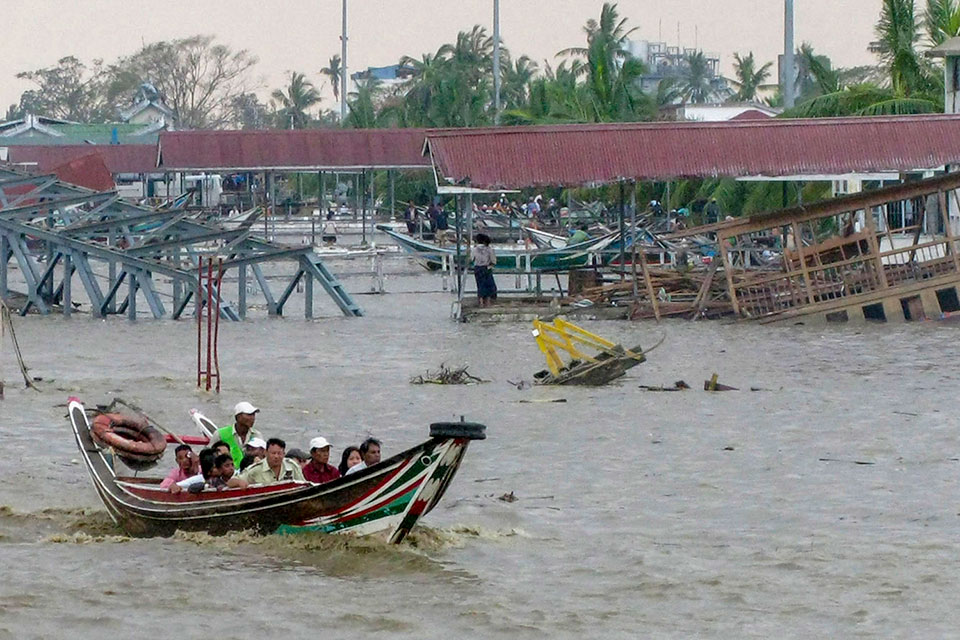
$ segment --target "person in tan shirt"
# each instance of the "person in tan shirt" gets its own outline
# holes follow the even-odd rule
[[[272,484],[289,481],[305,481],[300,465],[294,460],[285,458],[286,446],[284,441],[278,438],[271,438],[267,440],[266,457],[246,469],[241,476],[245,480],[250,484]]]

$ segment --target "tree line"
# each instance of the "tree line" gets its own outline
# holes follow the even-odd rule
[[[150,83],[173,111],[181,128],[298,128],[332,126],[370,127],[457,127],[493,125],[493,39],[480,24],[433,52],[403,56],[398,63],[410,76],[404,83],[387,85],[372,78],[358,82],[348,97],[348,116],[342,124],[337,116],[342,70],[339,54],[332,56],[326,66],[315,71],[319,84],[302,71],[290,71],[284,86],[274,89],[263,102],[253,75],[258,59],[247,50],[234,50],[208,34],[150,44],[109,64],[100,59],[87,64],[69,55],[53,66],[19,73],[17,77],[34,83],[7,112],[7,120],[29,113],[88,123],[115,121],[119,110],[131,104],[141,84]],[[772,62],[759,63],[752,52],[734,52],[734,74],[725,97],[701,50],[686,54],[681,70],[661,80],[655,91],[643,92],[638,79],[652,71],[628,50],[629,37],[636,31],[619,13],[616,3],[608,3],[583,28],[585,43],[559,51],[554,62],[539,64],[526,55],[513,56],[507,47],[501,46],[501,124],[519,124],[656,120],[665,105],[718,101],[756,101],[771,86]],[[871,49],[878,57],[877,65],[836,69],[829,59],[804,42],[796,52],[798,105],[784,115],[796,117],[922,113],[942,110],[943,79],[940,64],[924,55],[926,49],[960,33],[960,0],[927,0],[924,12],[917,12],[914,0],[883,0]],[[320,91],[329,82],[335,100],[327,109]],[[774,107],[783,104],[778,90],[763,100]]]

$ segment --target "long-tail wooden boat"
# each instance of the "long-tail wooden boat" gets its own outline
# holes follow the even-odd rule
[[[497,267],[503,269],[525,269],[529,266],[530,270],[554,270],[574,268],[587,265],[592,250],[597,244],[598,240],[591,240],[560,249],[530,250],[521,245],[495,247],[497,258]],[[441,268],[445,257],[449,265],[456,262],[456,245],[442,247],[434,243],[423,241],[379,225],[376,228],[395,240],[403,250],[416,256],[428,270],[437,270]],[[461,259],[467,261],[466,252],[461,252]]]
[[[381,535],[392,544],[402,541],[422,516],[430,512],[442,497],[457,471],[470,441],[485,439],[485,426],[473,423],[433,423],[428,440],[366,469],[324,484],[290,481],[271,485],[253,485],[244,489],[213,490],[173,493],[160,488],[160,479],[125,476],[117,472],[111,451],[98,444],[91,434],[91,425],[83,405],[74,397],[68,402],[68,411],[79,450],[97,492],[113,520],[129,534],[137,536],[168,536],[179,530],[208,532],[215,535],[238,530],[252,530],[262,533],[291,533],[309,531]]]

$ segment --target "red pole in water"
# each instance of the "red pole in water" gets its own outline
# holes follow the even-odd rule
[[[216,392],[220,393],[220,375],[218,355],[218,343],[219,321],[221,302],[220,292],[223,275],[223,260],[222,257],[218,259],[218,271],[216,283],[217,294],[216,307],[216,313],[214,321],[213,348],[214,368],[216,379]]]
[[[196,302],[197,310],[196,314],[197,320],[197,388],[201,387],[202,368],[201,347],[202,319],[203,300],[202,295],[203,269],[202,258],[199,262],[198,275],[198,288],[196,292]]]
[[[208,260],[207,283],[207,339],[206,370],[206,377],[205,390],[209,391],[211,388],[211,371],[210,367],[212,342],[211,338],[212,318],[211,308],[213,300],[213,293],[212,289],[213,277],[213,261],[210,257]]]

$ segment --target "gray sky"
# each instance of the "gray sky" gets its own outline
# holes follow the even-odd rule
[[[237,49],[246,48],[260,59],[255,71],[265,90],[283,85],[285,71],[298,70],[323,88],[326,108],[335,108],[330,90],[318,72],[333,54],[340,52],[340,0],[35,0],[26,0],[6,9],[13,18],[4,24],[0,74],[0,105],[13,104],[31,83],[15,79],[16,72],[52,65],[61,57],[72,54],[87,62],[98,57],[110,62],[118,56],[133,53],[144,43],[205,33]],[[753,51],[760,62],[773,61],[782,48],[783,0],[619,0],[619,11],[637,31],[631,38],[677,42],[685,46],[695,46],[720,55],[724,71],[729,75],[733,53]],[[454,40],[457,32],[481,23],[492,31],[492,0],[348,0],[349,44],[348,61],[351,73],[361,68],[391,64],[405,54],[417,56]],[[541,63],[546,58],[554,64],[556,51],[584,43],[582,27],[588,18],[598,18],[603,0],[501,0],[501,32],[505,43],[515,55],[526,54]],[[867,50],[882,0],[796,0],[796,42],[808,41],[842,67],[874,62]]]

